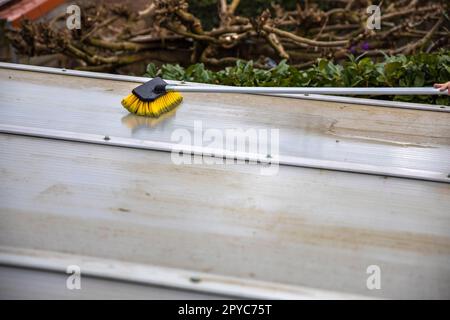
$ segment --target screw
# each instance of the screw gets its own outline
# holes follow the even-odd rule
[[[198,283],[201,282],[201,279],[197,277],[192,277],[191,276],[190,281],[194,283]]]

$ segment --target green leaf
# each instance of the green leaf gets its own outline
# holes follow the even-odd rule
[[[165,64],[159,68],[153,63],[148,63],[145,75],[151,77],[160,76],[166,79],[191,81],[196,82],[240,86],[301,86],[322,87],[341,86],[350,87],[354,86],[365,87],[389,86],[393,87],[430,86],[437,82],[445,82],[450,80],[450,51],[443,49],[436,53],[421,53],[409,56],[402,55],[392,56],[385,56],[383,61],[376,61],[369,57],[362,57],[358,60],[352,55],[347,60],[339,63],[325,59],[318,59],[316,64],[304,70],[299,70],[291,66],[284,60],[280,61],[274,68],[267,70],[255,68],[253,61],[237,61],[235,65],[216,71],[209,70],[201,63],[191,65],[185,69],[179,65]],[[449,105],[449,97],[443,96],[397,96],[395,97],[380,97],[384,99],[392,99],[402,101],[422,102]]]
[[[386,75],[388,76],[393,75],[400,67],[401,69],[402,64],[399,62],[393,62],[385,64],[384,69]]]
[[[414,85],[416,87],[420,87],[424,86],[425,82],[425,77],[423,73],[419,73],[415,76]]]
[[[146,69],[146,73],[145,75],[152,78],[157,76],[158,72],[156,65],[153,63],[149,63],[151,64],[148,64]]]

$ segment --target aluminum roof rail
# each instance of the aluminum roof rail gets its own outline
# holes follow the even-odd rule
[[[316,100],[334,102],[339,102],[353,104],[363,104],[372,106],[409,109],[429,111],[446,112],[450,112],[450,106],[412,103],[395,101],[347,97],[329,95],[315,94],[305,94],[277,93],[272,94],[262,93],[253,93],[257,94],[273,96],[278,96],[311,100]],[[19,64],[0,62],[0,68],[11,69],[24,71],[41,72],[53,74],[73,76],[79,76],[97,79],[124,81],[138,83],[143,83],[148,81],[149,77],[142,77],[122,75],[84,71],[74,70],[62,68],[56,68]],[[180,81],[166,80],[166,82],[173,85],[186,84],[194,84],[197,86],[207,86],[228,87],[230,86],[222,86],[206,84],[186,82]]]

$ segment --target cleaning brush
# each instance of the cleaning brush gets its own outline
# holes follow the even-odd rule
[[[158,117],[162,114],[172,110],[181,103],[182,97],[180,93],[175,91],[169,91],[167,88],[167,83],[159,77],[157,77],[133,89],[131,94],[130,94],[122,100],[122,104],[129,112],[143,116]]]
[[[238,93],[261,94],[317,94],[340,95],[448,95],[448,91],[442,91],[432,87],[404,87],[400,88],[384,87],[371,88],[325,87],[321,88],[315,87],[246,87],[195,85],[170,85],[161,78],[157,77],[131,90],[133,92],[122,100],[122,105],[130,112],[142,116],[158,117],[162,114],[170,111],[177,107],[181,102],[183,98],[179,92],[216,93]]]

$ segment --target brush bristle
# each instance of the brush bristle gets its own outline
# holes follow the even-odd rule
[[[167,92],[167,93],[151,102],[147,102],[140,100],[137,96],[132,93],[130,94],[122,100],[122,105],[130,112],[141,116],[158,117],[162,114],[168,112],[172,110],[180,104],[182,100],[182,95],[178,92]]]

